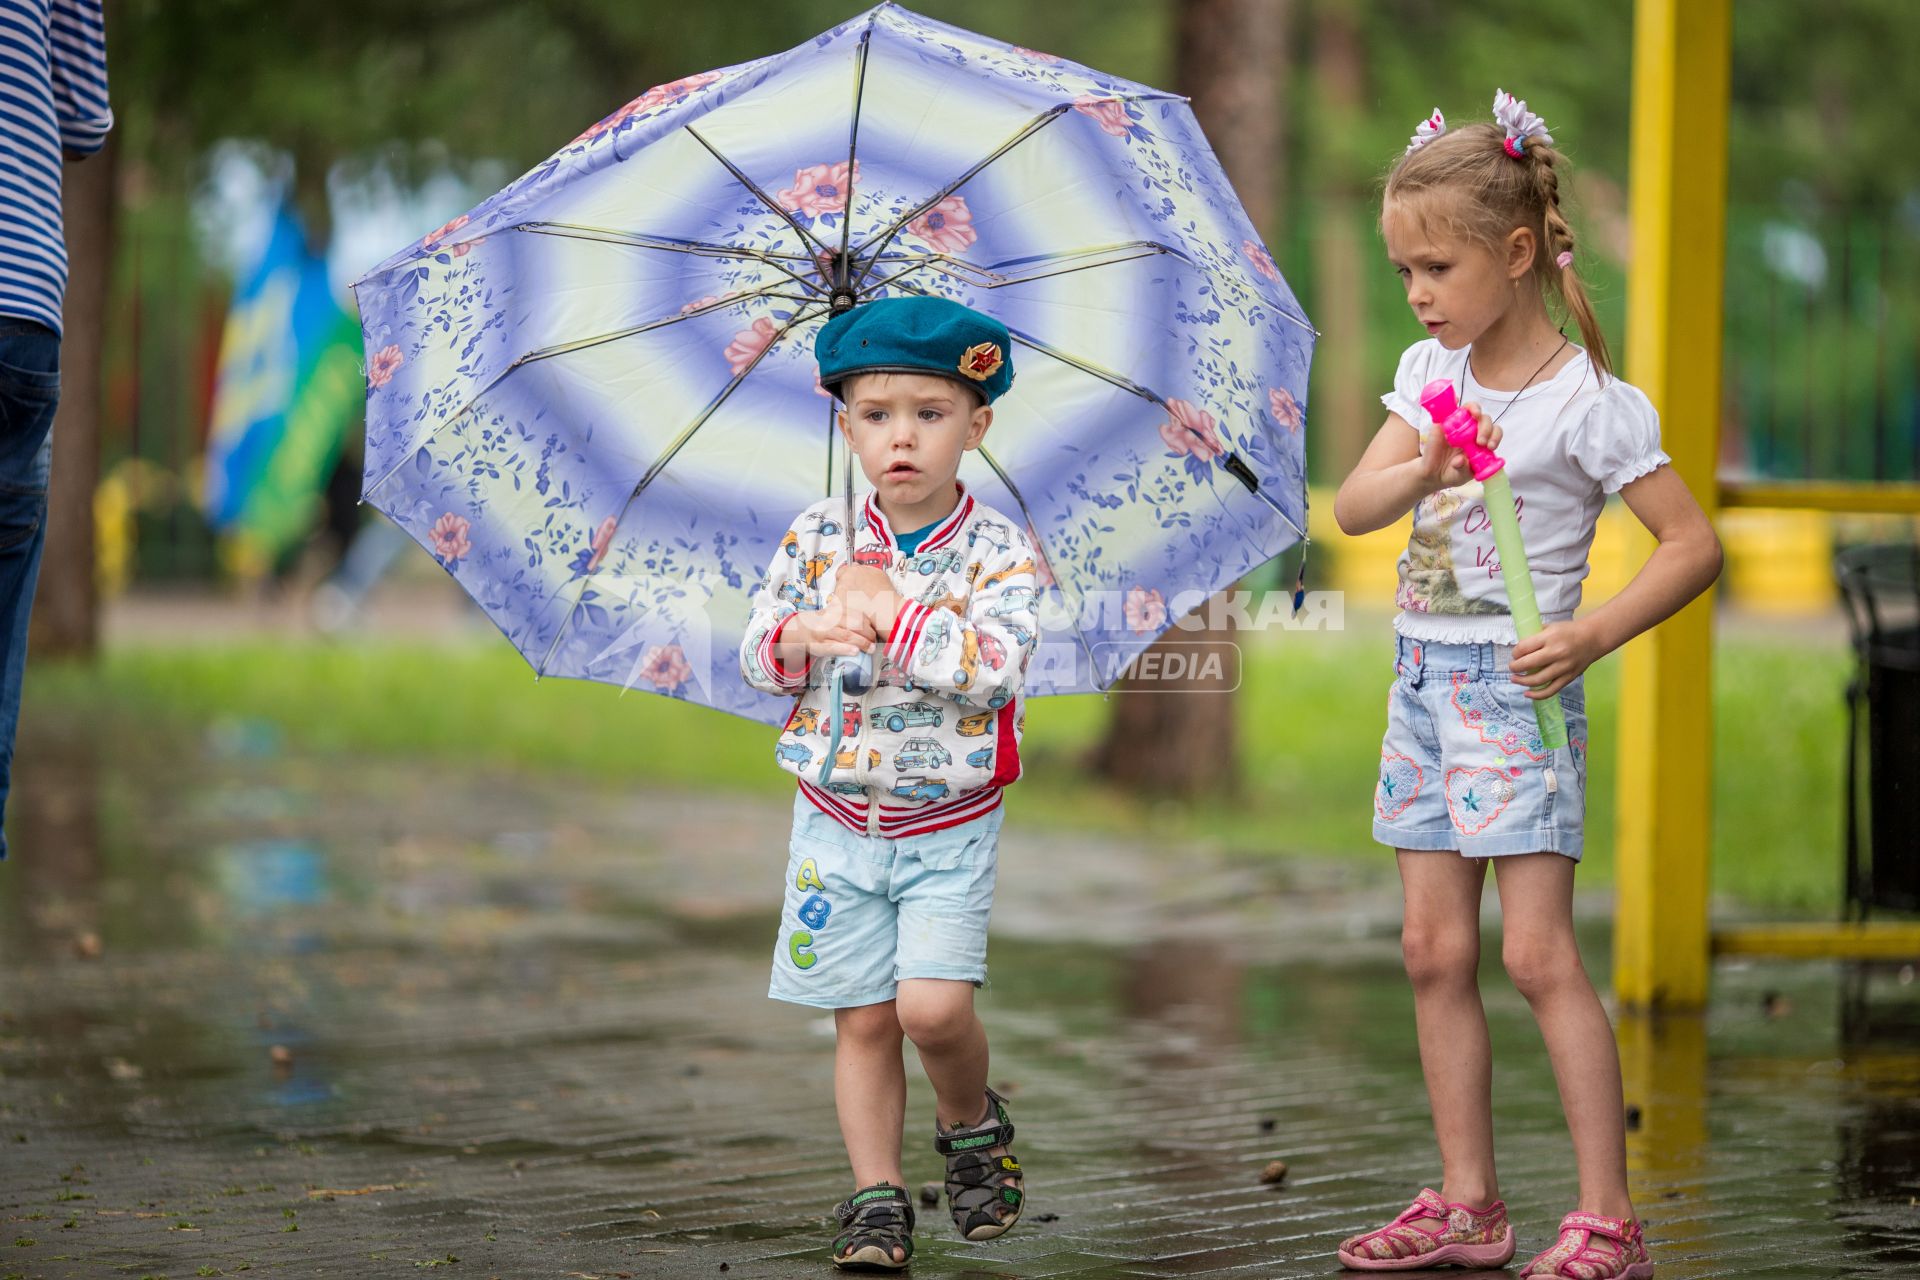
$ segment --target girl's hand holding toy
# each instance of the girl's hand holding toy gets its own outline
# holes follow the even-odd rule
[[[1510,657],[1510,668],[1515,682],[1527,688],[1527,698],[1538,700],[1555,696],[1607,652],[1605,647],[1594,638],[1584,620],[1551,623],[1533,635],[1519,638]]]
[[[1419,460],[1420,472],[1426,482],[1423,496],[1463,485],[1475,478],[1467,453],[1439,430],[1436,419],[1436,429],[1427,433]],[[1460,412],[1471,414],[1478,427],[1471,441],[1479,448],[1489,452],[1497,449],[1503,434],[1498,425],[1491,422],[1476,403],[1470,402],[1460,407]]]

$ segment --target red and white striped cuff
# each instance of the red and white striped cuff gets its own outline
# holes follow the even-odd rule
[[[805,683],[812,664],[811,655],[798,671],[792,671],[782,664],[776,654],[781,633],[796,615],[791,614],[773,627],[761,641],[758,655],[762,668],[768,672],[776,682],[786,687],[797,688]]]

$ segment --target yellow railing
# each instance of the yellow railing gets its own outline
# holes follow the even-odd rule
[[[1907,483],[1745,482],[1723,482],[1719,486],[1720,502],[1723,507],[1764,508],[1856,514],[1874,513],[1898,515],[1920,515],[1920,484]]]

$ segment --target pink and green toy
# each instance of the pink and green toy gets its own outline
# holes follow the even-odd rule
[[[1484,485],[1484,503],[1500,560],[1502,576],[1517,637],[1522,640],[1543,630],[1543,624],[1533,587],[1516,506],[1503,458],[1477,443],[1477,419],[1459,404],[1451,382],[1440,378],[1424,387],[1419,399],[1448,443],[1463,452],[1475,478]],[[1568,745],[1568,737],[1559,695],[1535,701],[1534,707],[1543,743],[1554,750]]]

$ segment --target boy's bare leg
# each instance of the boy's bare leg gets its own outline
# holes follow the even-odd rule
[[[973,1007],[974,986],[969,982],[937,979],[910,979],[900,982],[897,993],[898,1014],[903,1031],[913,1041],[936,1095],[936,1120],[942,1132],[977,1127],[996,1116],[987,1095],[989,1056],[987,1037]],[[1006,1229],[1018,1216],[1018,1209],[997,1198],[984,1211],[1001,1224],[993,1233]],[[978,1210],[965,1207],[978,1192],[972,1189],[967,1196],[949,1198],[957,1223],[964,1217],[972,1222]],[[1012,1152],[1002,1143],[977,1154],[992,1162]],[[1012,1167],[1009,1189],[1020,1186],[1018,1168]],[[983,1224],[976,1224],[973,1230],[987,1230]],[[996,1173],[995,1178],[1008,1178],[1008,1173]],[[969,1234],[970,1240],[989,1237]]]
[[[985,1116],[989,1053],[985,1031],[973,1008],[974,987],[970,982],[936,979],[905,979],[898,985],[897,1012],[900,1029],[913,1041],[936,1096],[936,1116],[941,1127],[978,1125]]]
[[[876,1004],[836,1010],[835,1098],[841,1131],[849,1154],[856,1190],[884,1182],[905,1186],[900,1164],[906,1095],[901,1029],[894,1000]]]

